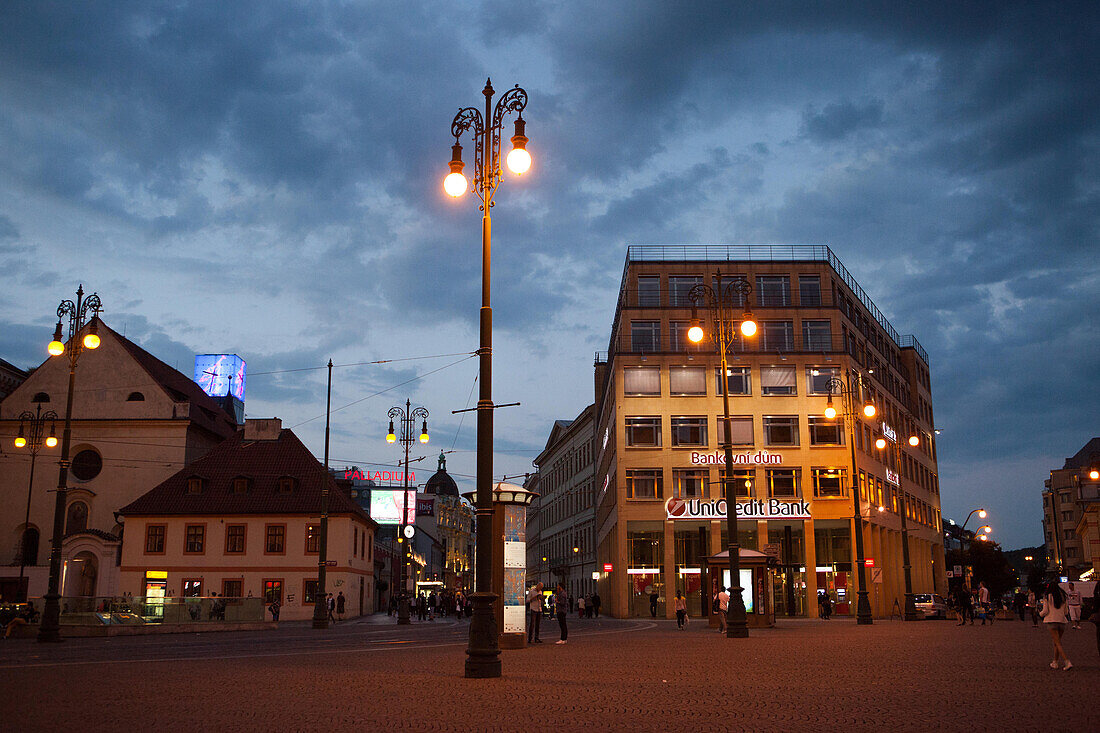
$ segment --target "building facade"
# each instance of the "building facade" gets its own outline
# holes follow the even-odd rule
[[[884,617],[904,605],[901,511],[906,513],[914,592],[944,592],[946,583],[928,356],[915,338],[898,334],[827,246],[629,246],[607,353],[596,355],[596,527],[601,598],[616,617],[649,616],[652,596],[657,596],[659,615],[672,616],[675,590],[686,593],[690,614],[701,613],[700,559],[727,548],[726,521],[713,513],[724,496],[722,390],[729,391],[734,483],[743,509],[738,528],[740,546],[774,555],[778,560],[770,592],[778,616],[817,616],[819,590],[831,595],[836,613],[855,613],[854,491],[859,493],[869,595],[874,615]],[[740,276],[752,287],[748,302],[760,330],[754,339],[737,339],[728,355],[728,373],[722,376],[717,348],[711,340],[691,345],[686,336],[694,315],[689,293],[693,286],[714,283],[719,270],[726,282]],[[861,378],[867,386],[853,399],[879,407],[875,419],[857,418],[850,426],[824,415],[834,377],[847,384]],[[877,450],[873,441],[884,434],[889,449]],[[733,314],[740,319],[743,300]]]
[[[233,434],[237,427],[232,417],[190,379],[100,322],[100,347],[84,351],[77,366],[73,404],[71,457],[64,528],[62,594],[67,595],[115,595],[118,591],[118,568],[122,526],[116,514],[120,509]],[[10,582],[18,578],[20,547],[27,547],[28,594],[33,597],[46,593],[49,558],[61,446],[42,448],[36,460],[32,487],[30,452],[12,447],[22,412],[51,409],[57,413],[56,434],[61,438],[67,397],[69,362],[66,356],[49,357],[0,403],[0,439],[5,447],[0,456],[0,577]]]
[[[534,511],[529,510],[527,527],[529,543],[533,543],[536,551],[529,555],[529,561],[536,561],[535,567],[528,566],[528,576],[540,580],[550,589],[560,581],[574,599],[598,590],[592,573],[596,570],[594,449],[595,427],[594,422],[595,406],[590,404],[574,420],[556,420],[543,450],[533,462],[537,468],[537,480],[531,489],[540,495],[534,500]]]
[[[1043,522],[1044,538],[1049,567],[1074,580],[1095,567],[1096,558],[1100,553],[1100,537],[1097,533],[1098,508],[1097,504],[1100,479],[1091,477],[1094,471],[1100,473],[1100,437],[1093,437],[1073,456],[1066,459],[1062,468],[1051,471],[1048,479],[1044,482],[1043,501]]]
[[[126,528],[121,557],[119,593],[148,599],[223,596],[229,598],[262,597],[266,605],[278,600],[283,620],[312,619],[317,594],[322,480],[327,481],[329,490],[326,590],[334,595],[344,594],[346,615],[353,616],[374,612],[374,536],[377,526],[336,483],[298,438],[277,419],[248,420],[244,429],[121,509]]]
[[[27,372],[0,358],[0,399],[14,391],[28,376]]]

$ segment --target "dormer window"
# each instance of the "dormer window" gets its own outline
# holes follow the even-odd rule
[[[137,402],[138,401],[146,401],[143,393],[135,391],[129,394],[127,401]]]
[[[250,487],[250,479],[242,476],[243,477],[237,477],[232,480],[231,489],[231,493],[237,495],[247,494]]]
[[[278,478],[277,482],[277,493],[285,495],[293,493],[295,485],[295,480],[293,477],[286,476]]]
[[[203,487],[203,478],[194,476],[187,479],[187,494],[201,494]]]

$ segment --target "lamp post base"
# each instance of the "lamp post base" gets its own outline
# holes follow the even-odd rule
[[[904,611],[903,617],[905,621],[916,621],[921,620],[921,616],[917,611],[915,607],[915,598],[913,593],[907,593],[905,598]]]
[[[397,622],[398,625],[407,625],[411,624],[409,599],[403,594],[399,600]]]
[[[47,593],[44,597],[44,606],[42,614],[42,620],[37,637],[37,642],[54,643],[63,641],[60,631],[59,619],[60,607],[60,595]]]
[[[857,605],[857,625],[869,625],[873,624],[873,619],[868,597],[868,591],[857,591],[858,598]]]
[[[469,595],[473,607],[469,635],[469,644],[466,650],[465,678],[499,678],[502,674],[498,636],[498,630],[493,605],[497,597],[494,593],[476,592]]]
[[[739,587],[729,588],[730,596],[726,620],[726,638],[749,638],[749,633],[745,607],[741,601],[743,588]]]

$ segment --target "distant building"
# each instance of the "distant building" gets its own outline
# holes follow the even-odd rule
[[[1061,469],[1052,470],[1048,479],[1044,482],[1043,501],[1043,530],[1049,567],[1074,579],[1095,568],[1096,559],[1100,554],[1100,536],[1097,524],[1100,519],[1099,495],[1100,479],[1091,478],[1092,471],[1100,472],[1100,437],[1093,437],[1074,455],[1066,459]]]
[[[213,593],[230,597],[263,597],[266,604],[278,599],[282,607],[281,619],[312,619],[318,584],[319,533],[322,481],[328,481],[329,494],[326,590],[334,595],[344,593],[347,616],[373,612],[374,586],[374,535],[378,525],[345,493],[301,441],[277,419],[247,420],[244,429],[120,510],[126,529],[120,572],[120,591],[137,596],[205,597]]]
[[[117,594],[119,550],[122,530],[117,511],[236,432],[234,420],[189,378],[100,322],[101,346],[83,352],[77,366],[73,406],[71,458],[64,523],[62,594],[88,596]],[[18,579],[20,547],[26,546],[30,597],[46,593],[60,448],[43,448],[36,461],[33,487],[29,486],[30,452],[12,447],[22,411],[34,411],[36,405],[58,412],[57,436],[61,438],[67,398],[69,360],[63,355],[44,360],[0,405],[0,497],[0,583],[5,585]],[[43,352],[50,334],[43,332]],[[29,523],[25,519],[29,500]]]
[[[15,390],[28,376],[27,372],[15,366],[3,359],[0,359],[0,400]]]
[[[441,452],[438,458],[438,469],[424,485],[423,492],[417,499],[417,527],[430,531],[438,542],[440,563],[438,568],[430,569],[433,574],[438,573],[445,589],[452,590],[472,590],[473,554],[473,508],[460,496],[457,484],[447,472],[445,455]]]
[[[561,581],[569,593],[575,597],[595,592],[597,587],[592,575],[596,570],[594,448],[595,435],[594,405],[588,405],[575,419],[555,421],[543,451],[533,460],[538,469],[536,490],[540,496],[534,500],[534,510],[528,514],[528,543],[534,529],[537,533],[534,575],[551,587]],[[533,576],[529,566],[528,577]]]

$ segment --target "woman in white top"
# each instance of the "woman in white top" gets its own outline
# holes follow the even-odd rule
[[[1045,590],[1045,596],[1040,614],[1050,631],[1054,648],[1054,659],[1050,665],[1052,669],[1058,669],[1060,657],[1064,661],[1063,669],[1068,670],[1072,668],[1072,664],[1066,655],[1060,641],[1068,623],[1066,596],[1056,582],[1049,582]]]

